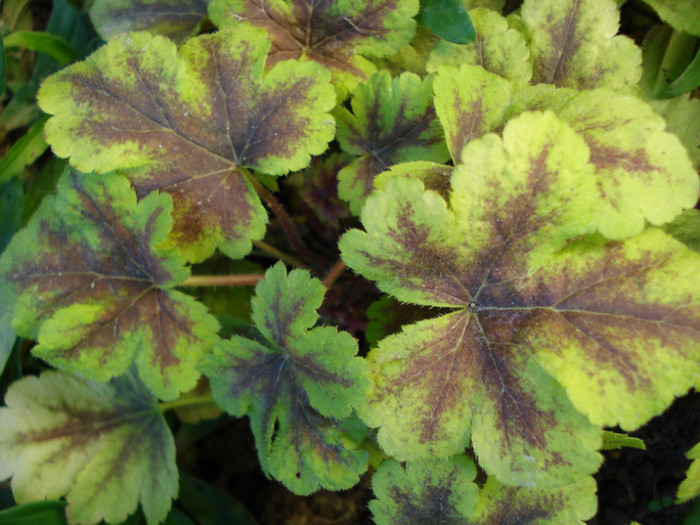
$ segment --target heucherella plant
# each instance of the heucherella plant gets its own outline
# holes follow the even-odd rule
[[[700,383],[700,217],[695,207],[700,193],[700,104],[690,97],[695,58],[664,37],[669,27],[650,29],[642,47],[620,32],[620,3],[613,0],[528,0],[504,14],[505,1],[298,0],[96,0],[89,10],[94,29],[107,41],[86,58],[47,76],[35,96],[44,115],[3,163],[29,185],[30,154],[22,149],[42,132],[52,151],[50,189],[27,190],[26,203],[38,201],[0,257],[1,330],[0,363],[10,362],[0,381],[0,480],[8,480],[19,517],[62,523],[217,523],[201,501],[223,502],[241,524],[257,522],[242,506],[209,486],[200,498],[188,470],[197,472],[198,441],[246,415],[262,473],[298,495],[372,487],[364,502],[376,524],[580,524],[596,515],[596,474],[605,460],[603,451],[620,446],[645,448],[639,439],[620,433],[636,431]],[[648,0],[661,18],[691,33],[700,9]],[[693,462],[675,496],[683,502],[699,495],[699,445],[684,451]],[[241,475],[223,461],[221,481]],[[446,16],[461,17],[452,29],[440,27]]]

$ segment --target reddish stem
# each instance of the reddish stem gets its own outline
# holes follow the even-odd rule
[[[347,268],[346,264],[340,259],[328,272],[323,279],[322,282],[326,289],[329,289],[333,284],[343,273]]]

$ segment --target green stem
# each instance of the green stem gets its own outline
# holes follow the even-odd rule
[[[295,257],[286,253],[263,241],[253,241],[253,243],[257,248],[266,253],[276,258],[285,262],[290,265],[295,267],[304,269],[308,269],[308,266]]]
[[[184,397],[171,402],[157,403],[158,410],[162,413],[168,410],[195,405],[210,404],[214,402],[212,394],[194,397]]]
[[[254,285],[265,276],[262,274],[240,274],[238,275],[213,275],[191,276],[184,281],[181,286],[205,287],[222,286],[245,286]]]

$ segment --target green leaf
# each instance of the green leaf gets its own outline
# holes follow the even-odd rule
[[[481,66],[487,71],[500,76],[508,80],[515,86],[522,86],[527,84],[532,76],[532,67],[529,60],[529,52],[524,38],[518,31],[509,27],[506,19],[498,13],[488,9],[478,8],[469,12],[473,21],[477,32],[476,40],[471,44],[462,46],[443,41],[438,42],[431,52],[426,69],[431,72],[437,71],[439,65],[448,65],[458,67],[465,64]]]
[[[571,98],[556,110],[557,115],[579,131],[590,151],[590,163],[595,167],[596,195],[594,218],[601,233],[610,238],[621,239],[641,232],[646,221],[657,226],[672,221],[684,208],[692,208],[697,201],[700,188],[697,172],[693,168],[683,146],[675,136],[664,131],[665,123],[649,106],[636,97],[616,94],[608,90],[603,89],[583,92]]]
[[[384,461],[373,476],[372,485],[376,499],[369,502],[369,507],[372,512],[374,521],[378,525],[423,525],[429,523],[439,523],[449,525],[466,525],[474,522],[475,506],[478,496],[478,488],[473,481],[477,471],[473,462],[463,455],[444,459],[410,462],[403,466],[395,460]]]
[[[316,311],[321,303],[325,289],[319,280],[311,278],[307,271],[294,270],[287,275],[283,265],[279,263],[266,272],[266,277],[257,284],[252,304],[254,322],[261,335],[254,340],[239,336],[223,341],[215,347],[213,355],[204,361],[200,368],[209,377],[215,401],[228,412],[236,416],[249,415],[262,469],[282,482],[296,494],[308,494],[320,488],[339,490],[352,487],[367,467],[367,454],[360,450],[347,426],[354,423],[346,419],[351,413],[351,406],[362,404],[368,385],[366,366],[363,359],[356,357],[357,343],[350,335],[330,327],[313,327],[319,317]]]
[[[4,93],[5,85],[5,64],[4,49],[3,38],[0,33],[0,97]]]
[[[698,6],[695,0],[643,0],[648,4],[656,11],[660,18],[675,28],[695,35],[700,35],[700,14],[698,10]]]
[[[67,503],[64,501],[39,501],[37,502],[24,504],[13,507],[6,510],[0,511],[0,525],[67,525],[64,509]]]
[[[23,204],[23,184],[15,179],[0,186],[0,226],[0,255],[5,249],[15,232],[20,228]],[[2,300],[0,304],[0,376],[3,372],[16,340],[16,336],[11,324],[11,316],[7,300]]]
[[[689,209],[682,213],[672,222],[664,226],[664,230],[696,252],[700,253],[700,210],[696,209]]]
[[[615,432],[605,430],[603,433],[603,444],[600,450],[614,450],[626,447],[642,450],[646,450],[646,447],[642,439]]]
[[[149,525],[154,525],[164,519],[177,492],[177,473],[174,442],[167,425],[156,405],[156,400],[132,373],[105,383],[89,382],[64,373],[49,371],[39,377],[29,376],[12,384],[5,398],[8,407],[0,409],[0,480],[12,476],[13,495],[19,504],[65,496],[68,503],[66,514],[70,523],[92,525],[103,519],[110,523],[119,523],[136,510],[140,501]]]
[[[467,44],[473,42],[476,38],[476,30],[462,0],[421,0],[420,5],[420,9],[417,20],[428,28],[439,37],[444,40],[456,44]]]
[[[404,327],[403,333],[385,338],[367,357],[375,386],[359,415],[372,427],[379,427],[378,442],[399,461],[459,453],[471,441],[481,466],[505,484],[560,483],[597,470],[601,437],[598,425],[634,429],[665,409],[675,396],[687,391],[700,367],[698,337],[700,326],[700,257],[657,229],[627,241],[607,244],[599,237],[567,242],[590,232],[590,204],[584,201],[594,182],[586,165],[587,150],[580,136],[551,114],[526,113],[506,124],[502,140],[491,134],[468,144],[453,175],[449,204],[435,192],[424,190],[421,181],[397,177],[369,196],[361,218],[367,233],[353,230],[341,238],[340,247],[344,262],[402,302],[454,308],[452,313]]]
[[[268,0],[262,3],[251,0],[213,0],[209,8],[209,14],[214,23],[222,28],[229,27],[237,28],[242,24],[250,24],[266,29],[272,42],[268,66],[289,58],[301,58],[317,62],[331,70],[335,83],[340,84],[341,97],[359,81],[364,80],[376,69],[366,57],[384,57],[394,54],[414,36],[416,23],[413,19],[419,8],[418,0],[368,0],[361,2],[350,0],[332,0],[308,3],[291,0]]]
[[[90,18],[97,32],[103,40],[108,40],[119,34],[131,31],[148,31],[153,34],[166,36],[179,43],[197,32],[207,14],[208,0],[95,0],[90,7]]]
[[[256,521],[243,504],[215,486],[209,485],[200,480],[188,475],[181,477],[179,498],[180,503],[191,517],[195,519],[198,525],[257,525]]]
[[[48,146],[43,137],[44,125],[49,117],[42,117],[29,129],[25,135],[15,142],[5,156],[0,161],[0,184],[8,181],[20,173],[27,166],[33,164],[36,159],[44,153]]]
[[[673,98],[692,91],[696,89],[700,84],[700,49],[696,54],[694,58],[681,75],[674,80],[666,87],[662,93],[662,96],[666,98]],[[698,14],[700,17],[700,10]]]
[[[77,174],[67,170],[59,181],[56,198],[47,197],[26,228],[18,234],[0,259],[0,272],[12,310],[14,327],[21,336],[39,339],[33,353],[62,370],[79,373],[88,378],[102,381],[123,373],[135,361],[142,379],[160,398],[171,399],[194,387],[200,375],[194,366],[217,338],[218,323],[200,303],[172,288],[186,279],[189,273],[181,256],[175,251],[155,248],[169,232],[171,203],[168,195],[154,193],[137,203],[135,194],[124,177],[113,175],[102,176]]]
[[[529,46],[533,68],[533,82],[580,89],[590,89],[598,87],[608,87],[621,92],[631,92],[641,76],[641,52],[630,38],[617,34],[619,29],[619,13],[614,0],[590,0],[583,2],[576,0],[525,0],[521,10],[522,19],[528,31]]]
[[[338,193],[340,197],[350,202],[350,209],[355,215],[359,213],[372,188],[375,177],[396,163],[421,160],[439,162],[448,160],[449,154],[445,145],[444,136],[436,115],[432,100],[432,79],[421,80],[418,76],[411,73],[404,73],[398,78],[392,80],[388,72],[381,71],[372,75],[366,83],[358,85],[352,97],[352,113],[341,106],[336,113],[338,121],[338,140],[343,150],[360,156],[338,173]]]
[[[70,156],[72,165],[83,171],[106,172],[117,169],[124,170],[141,198],[157,189],[172,195],[174,226],[168,242],[184,252],[190,261],[204,260],[218,247],[227,255],[236,259],[251,251],[251,239],[260,239],[265,232],[266,212],[241,168],[251,168],[276,176],[308,165],[311,154],[322,154],[334,133],[334,120],[326,113],[336,104],[328,73],[316,64],[284,61],[263,75],[263,67],[269,44],[261,31],[251,30],[222,31],[188,40],[179,50],[168,39],[143,33],[129,33],[115,38],[81,63],[70,66],[45,81],[38,95],[41,108],[55,116],[46,124],[46,138],[58,156]]]
[[[59,36],[50,33],[31,31],[16,31],[4,37],[4,46],[7,48],[25,48],[33,51],[45,53],[51,56],[63,65],[69,64],[79,58],[78,54],[68,42]]]
[[[700,443],[697,443],[685,456],[692,461],[685,478],[681,483],[678,489],[677,496],[677,500],[679,503],[688,501],[700,495]]]
[[[507,80],[488,72],[478,65],[466,65],[458,69],[451,67],[441,67],[434,81],[435,99],[435,107],[444,130],[448,148],[455,163],[460,161],[463,148],[471,141],[493,130],[503,124],[505,111],[511,100],[511,87]]]
[[[595,482],[590,476],[571,484],[550,489],[504,487],[493,478],[489,478],[480,492],[473,480],[477,473],[473,461],[462,455],[445,459],[408,462],[404,467],[393,459],[382,463],[373,477],[372,483],[377,499],[369,503],[377,525],[422,525],[428,523],[437,523],[455,525],[498,525],[502,524],[539,525],[583,524],[585,519],[592,517],[596,510]]]

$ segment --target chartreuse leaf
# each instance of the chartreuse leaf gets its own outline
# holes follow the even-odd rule
[[[456,44],[467,44],[473,42],[476,38],[476,32],[474,26],[462,0],[421,0],[418,21],[427,27],[440,38],[446,41]]]
[[[90,18],[97,32],[104,40],[108,40],[116,35],[130,31],[140,31],[145,30],[155,34],[167,36],[178,42],[183,40],[195,33],[207,15],[208,0],[95,0],[90,7]]]
[[[697,3],[693,0],[643,0],[648,4],[656,11],[660,18],[675,28],[695,35],[700,35],[700,14]]]
[[[448,161],[449,155],[444,140],[444,136],[433,105],[432,78],[422,80],[412,73],[404,73],[398,78],[392,80],[388,72],[381,71],[372,75],[366,83],[358,85],[352,97],[352,113],[343,107],[339,108],[336,114],[338,121],[338,140],[343,150],[360,156],[338,173],[338,192],[340,197],[350,202],[350,210],[357,215],[371,190],[375,176],[393,165],[402,162],[422,160],[440,162]]]
[[[94,383],[61,372],[47,371],[39,377],[29,376],[12,384],[5,397],[6,407],[0,409],[0,480],[12,476],[12,489],[15,500],[20,503],[65,497],[68,502],[66,514],[70,523],[92,525],[103,519],[110,523],[119,523],[136,510],[140,502],[149,525],[154,525],[164,519],[178,488],[174,441],[168,427],[157,406],[156,400],[131,372],[108,383]]]
[[[664,131],[665,123],[649,106],[636,97],[616,94],[605,88],[579,93],[555,110],[558,116],[566,121],[581,134],[590,151],[590,162],[595,167],[596,197],[594,218],[601,233],[611,238],[623,238],[642,232],[645,220],[655,225],[661,225],[672,220],[684,209],[695,206],[700,188],[698,177],[681,142],[673,135]]]
[[[549,489],[533,488],[515,488],[502,486],[490,476],[481,492],[473,481],[477,471],[472,461],[465,456],[461,455],[445,459],[408,462],[404,467],[395,460],[384,461],[372,478],[373,489],[377,498],[369,503],[376,525],[422,525],[428,523],[436,523],[454,525],[497,525],[508,523],[523,525],[542,525],[581,524],[596,513],[595,481],[589,476],[569,485]]]
[[[532,66],[529,60],[529,52],[524,38],[517,30],[509,28],[507,20],[500,14],[488,9],[478,8],[469,12],[477,31],[476,41],[468,45],[457,45],[443,40],[438,43],[431,52],[427,65],[428,71],[432,72],[436,71],[440,65],[449,65],[458,67],[467,64],[481,66],[487,71],[500,76],[508,80],[515,86],[521,86],[527,84],[532,76]]]
[[[263,75],[263,67],[269,44],[262,31],[247,28],[232,32],[223,31],[190,39],[178,50],[172,41],[145,33],[130,33],[115,38],[82,63],[74,64],[46,80],[39,93],[39,103],[45,111],[54,115],[46,125],[46,138],[58,156],[71,157],[71,164],[83,171],[124,170],[141,197],[157,189],[172,195],[174,226],[169,240],[192,261],[206,259],[217,246],[232,258],[244,256],[251,249],[251,239],[262,238],[267,214],[241,168],[247,167],[275,176],[307,166],[311,154],[322,154],[334,134],[334,121],[327,113],[336,103],[328,72],[316,64],[284,61]]]
[[[678,489],[677,496],[678,502],[684,502],[694,498],[700,495],[700,443],[697,443],[685,456],[692,461],[685,478],[681,483]]]
[[[630,92],[641,76],[641,51],[629,37],[618,35],[619,13],[614,0],[590,0],[583,2],[579,0],[525,0],[520,13],[528,32],[530,56],[533,67],[533,82],[580,89],[589,89],[599,87],[608,87],[621,92]]]
[[[102,381],[123,373],[135,361],[142,379],[160,398],[171,399],[194,387],[200,374],[194,366],[217,338],[218,323],[199,302],[171,288],[185,280],[189,273],[181,256],[175,251],[156,248],[170,230],[171,198],[165,194],[153,193],[136,204],[136,195],[125,178],[117,175],[83,175],[66,170],[59,181],[56,198],[47,197],[26,228],[16,235],[0,260],[0,283],[12,308],[14,329],[23,337],[39,339],[33,353],[56,367]]]
[[[455,312],[404,327],[403,333],[385,338],[367,357],[375,386],[359,415],[371,426],[379,427],[378,443],[399,461],[459,453],[471,438],[479,463],[504,484],[552,483],[593,472],[600,462],[601,431],[596,425],[634,429],[665,408],[675,396],[686,391],[700,368],[698,337],[700,326],[700,257],[657,229],[626,241],[607,244],[601,239],[566,243],[591,231],[590,200],[594,182],[587,164],[588,150],[580,135],[550,113],[525,113],[506,124],[502,140],[491,134],[468,144],[453,174],[449,204],[437,193],[424,190],[421,181],[404,178],[391,179],[369,197],[361,218],[367,232],[351,230],[339,242],[344,262],[402,302],[455,308]]]
[[[451,67],[441,67],[434,81],[435,99],[435,107],[444,131],[450,153],[455,162],[459,162],[462,150],[467,143],[493,130],[503,124],[505,111],[511,101],[511,86],[506,80],[476,65],[466,65],[458,69]]]
[[[365,57],[384,57],[394,54],[414,36],[416,23],[413,18],[418,12],[419,0],[368,0],[360,2],[353,0],[326,0],[311,3],[292,0],[269,0],[262,2],[251,0],[213,0],[208,9],[211,19],[220,27],[238,27],[242,24],[251,24],[265,29],[272,41],[268,65],[290,58],[302,58],[317,62],[331,70],[335,82],[340,85],[341,95],[359,81],[364,80],[375,70],[375,66]]]
[[[367,467],[367,453],[359,449],[351,434],[344,426],[356,424],[349,419],[351,408],[363,402],[368,385],[366,366],[363,359],[356,357],[357,343],[350,335],[330,327],[313,327],[319,317],[316,312],[326,290],[319,280],[311,278],[307,271],[293,270],[288,276],[283,265],[279,263],[266,272],[265,279],[256,284],[256,294],[252,301],[253,319],[260,334],[255,340],[237,336],[216,345],[213,355],[203,361],[201,369],[209,377],[215,401],[232,415],[249,415],[262,468],[297,494],[308,494],[320,488],[339,490],[353,486]]]

